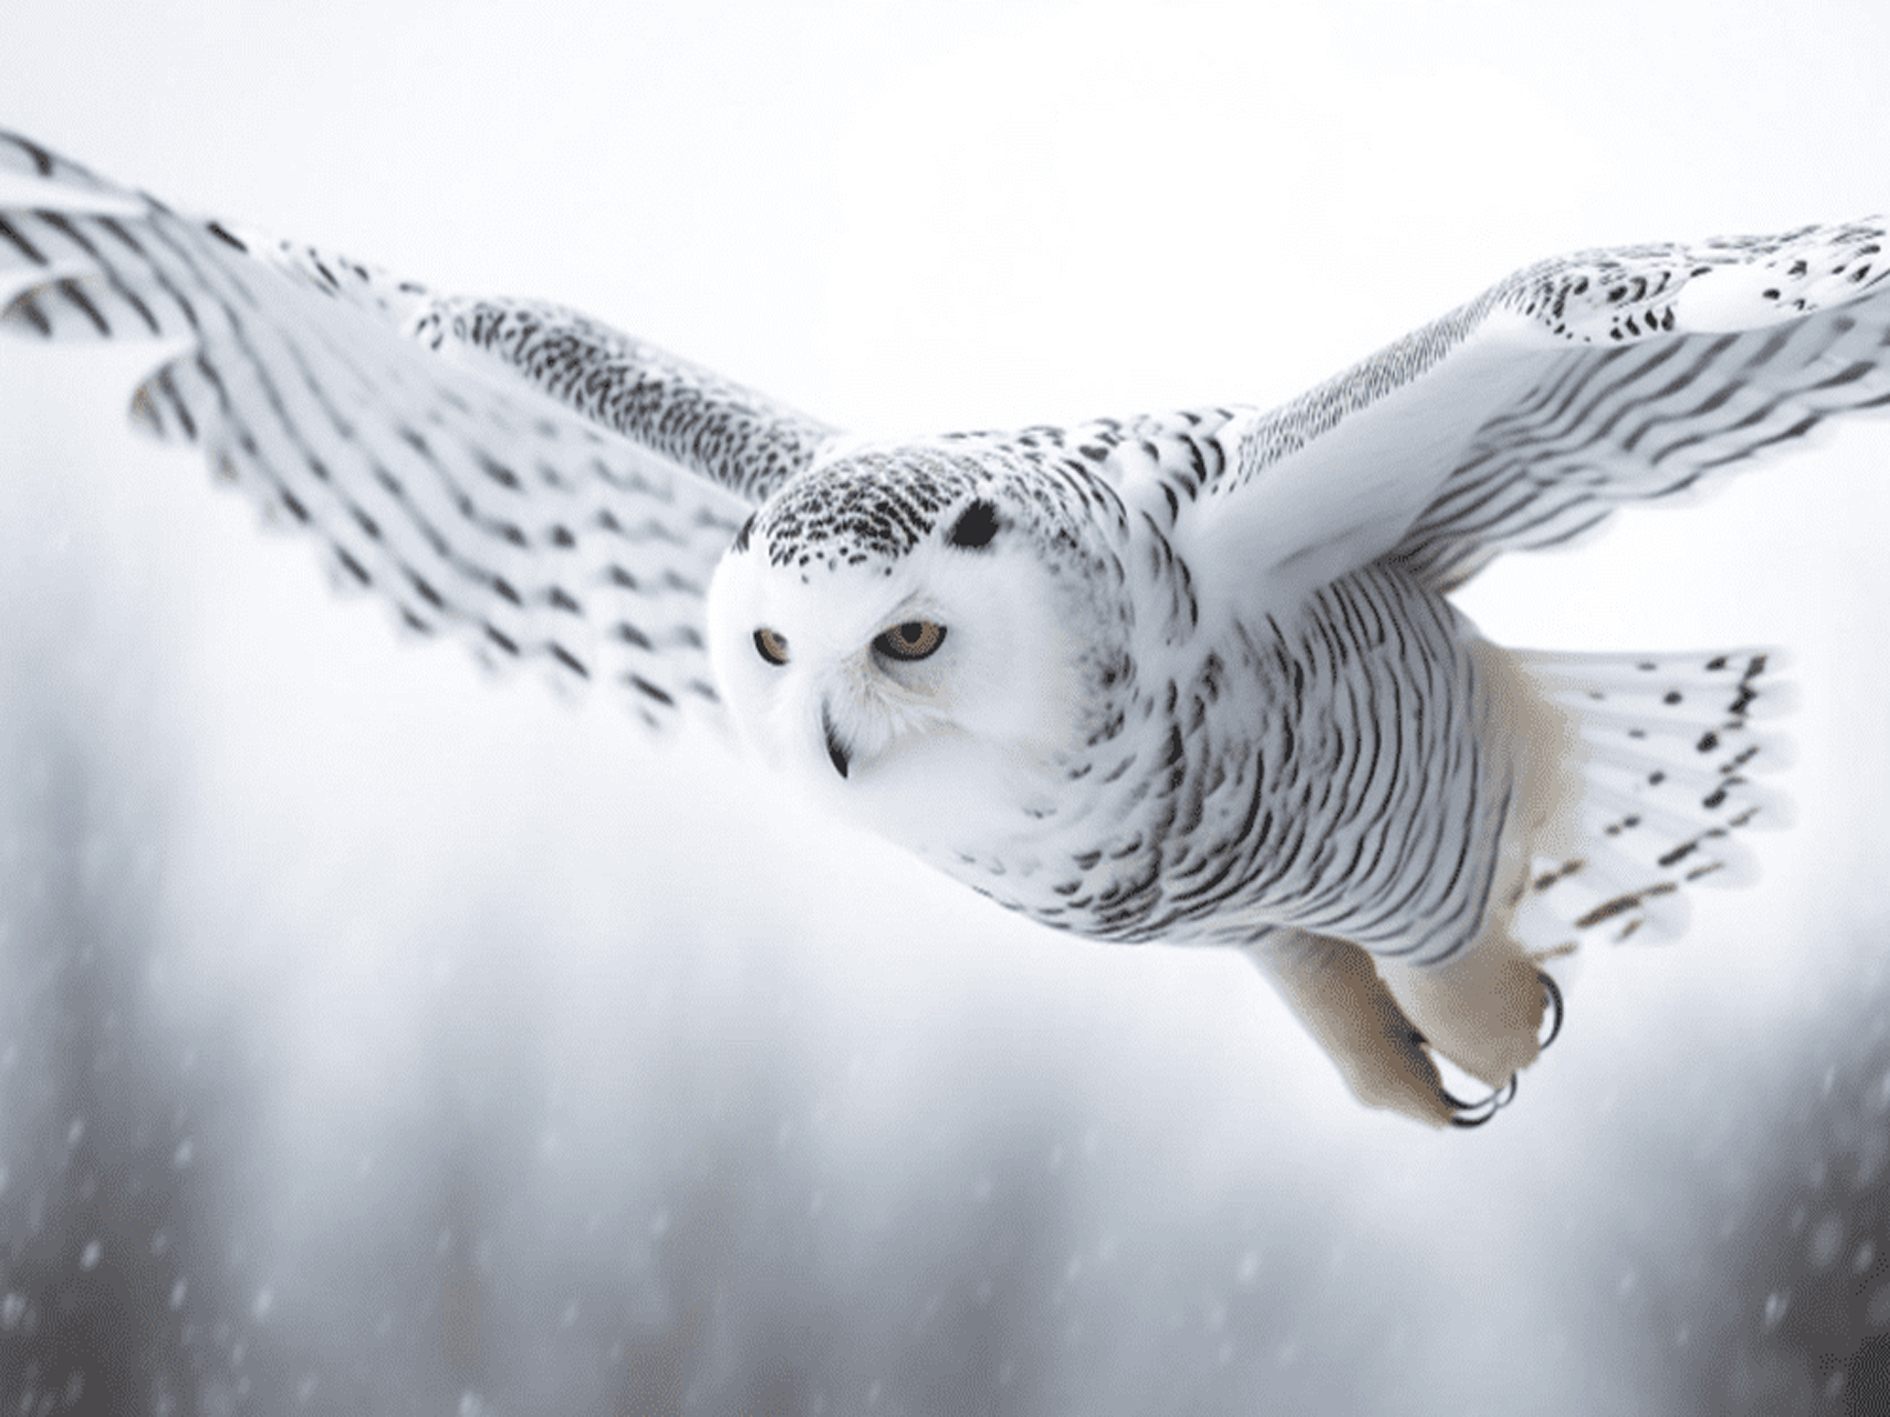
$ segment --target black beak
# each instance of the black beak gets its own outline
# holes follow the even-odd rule
[[[822,711],[822,725],[826,746],[830,760],[838,774],[844,779],[848,777],[850,756],[846,747],[842,742],[835,728],[824,704]]]

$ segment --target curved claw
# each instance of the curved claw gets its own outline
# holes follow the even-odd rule
[[[1512,1075],[1506,1084],[1475,1104],[1467,1103],[1446,1091],[1442,1095],[1456,1111],[1450,1119],[1451,1125],[1465,1129],[1479,1127],[1487,1123],[1502,1109],[1510,1104],[1516,1095],[1518,1084],[1516,1075]]]
[[[1543,971],[1538,971],[1538,976],[1543,986],[1547,1006],[1553,1016],[1547,1034],[1539,1043],[1539,1050],[1546,1050],[1558,1037],[1564,1022],[1565,1013],[1563,996],[1559,987],[1551,976]]]
[[[1518,1085],[1517,1075],[1512,1074],[1508,1082],[1477,1103],[1466,1103],[1446,1090],[1442,1095],[1455,1112],[1450,1121],[1453,1126],[1467,1129],[1483,1126],[1514,1100]],[[1559,1036],[1565,1017],[1565,1007],[1562,992],[1552,977],[1545,972],[1538,971],[1545,995],[1545,1004],[1550,1016],[1548,1032],[1539,1042],[1539,1050],[1546,1049]]]

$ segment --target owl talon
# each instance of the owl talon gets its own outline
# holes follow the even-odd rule
[[[1467,1129],[1483,1126],[1514,1100],[1518,1085],[1517,1075],[1512,1074],[1508,1082],[1477,1103],[1467,1103],[1444,1089],[1443,1097],[1452,1110],[1450,1125]],[[1545,1007],[1549,1016],[1548,1033],[1539,1041],[1538,1050],[1545,1049],[1559,1036],[1565,1016],[1564,1000],[1559,986],[1546,972],[1538,971],[1545,997]],[[1418,1041],[1425,1042],[1421,1034],[1414,1031]]]
[[[1517,1091],[1517,1076],[1513,1075],[1504,1086],[1495,1090],[1486,1098],[1474,1104],[1466,1103],[1445,1090],[1442,1094],[1452,1109],[1450,1125],[1466,1129],[1480,1127],[1488,1122],[1502,1109],[1512,1103]]]
[[[1537,973],[1543,987],[1547,1009],[1552,1015],[1547,1034],[1539,1042],[1538,1051],[1544,1050],[1557,1039],[1562,1028],[1565,1016],[1563,995],[1559,987],[1551,976],[1542,970]]]

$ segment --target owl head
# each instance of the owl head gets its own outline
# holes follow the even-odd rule
[[[922,851],[951,849],[960,837],[990,831],[992,814],[1023,822],[1081,748],[1091,704],[1083,686],[1097,659],[1104,612],[1077,559],[1056,556],[1043,509],[986,460],[947,448],[922,446],[858,452],[801,476],[757,511],[724,556],[708,594],[709,649],[717,680],[740,735],[756,755],[853,817]]]

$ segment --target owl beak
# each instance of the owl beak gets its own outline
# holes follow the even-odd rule
[[[837,731],[826,703],[822,701],[821,722],[828,756],[838,774],[844,779],[848,777],[850,761],[850,752]]]

